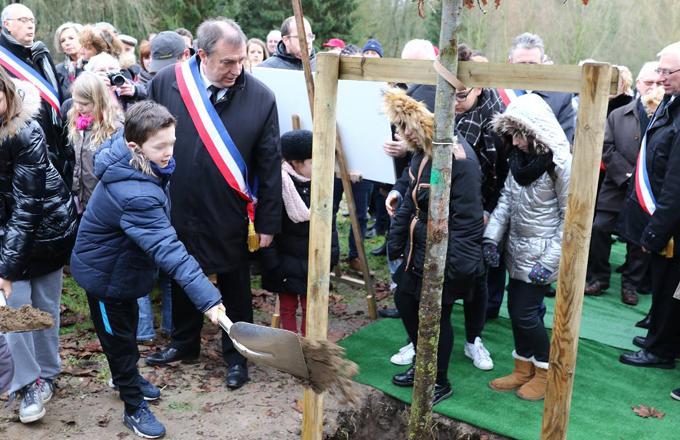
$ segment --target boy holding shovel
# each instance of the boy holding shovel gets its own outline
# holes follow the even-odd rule
[[[125,403],[124,424],[142,438],[157,438],[165,435],[165,428],[152,414],[146,402],[160,397],[160,390],[141,377],[136,366],[139,356],[136,340],[138,313],[137,298],[147,295],[152,289],[159,268],[170,275],[187,293],[195,306],[215,323],[224,311],[220,293],[203,273],[195,259],[188,254],[170,223],[169,180],[175,166],[173,155],[176,121],[165,107],[150,101],[143,101],[131,107],[126,113],[124,129],[102,145],[95,157],[95,174],[100,181],[93,193],[81,222],[71,260],[71,271],[74,278],[86,290],[93,323],[110,366],[113,381]]]

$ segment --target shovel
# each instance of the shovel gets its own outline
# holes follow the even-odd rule
[[[261,326],[244,322],[234,323],[223,313],[219,319],[219,324],[226,332],[232,341],[234,346],[243,356],[256,362],[274,368],[305,380],[309,379],[309,372],[299,336],[295,333],[287,330]]]

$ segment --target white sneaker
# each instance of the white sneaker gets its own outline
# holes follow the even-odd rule
[[[41,393],[36,382],[34,382],[20,391],[20,398],[21,396],[19,416],[22,423],[31,423],[37,421],[45,415],[46,411],[44,407]]]
[[[494,365],[489,352],[484,346],[480,337],[476,337],[474,343],[475,344],[466,343],[464,351],[465,355],[473,360],[474,366],[481,370],[486,370],[484,371],[492,370]]]
[[[415,351],[414,348],[413,343],[409,343],[409,344],[401,348],[396,354],[392,356],[390,360],[393,364],[400,365],[409,365],[413,363],[413,359],[415,355]]]
[[[50,401],[54,393],[55,386],[53,380],[45,379],[41,378],[39,388],[44,404]]]

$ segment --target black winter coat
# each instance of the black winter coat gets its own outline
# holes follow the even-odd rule
[[[483,268],[482,251],[482,240],[484,228],[481,189],[481,173],[476,153],[463,138],[462,142],[467,158],[463,160],[453,160],[451,175],[451,188],[449,206],[449,235],[445,274],[445,282],[453,281],[454,293],[459,292],[466,295],[474,284],[475,278]],[[393,259],[403,255],[405,267],[411,246],[410,229],[411,223],[416,214],[416,208],[412,196],[413,189],[418,186],[417,197],[419,212],[419,219],[415,225],[413,233],[413,246],[410,264],[405,269],[422,278],[425,257],[429,196],[430,192],[429,188],[432,160],[428,161],[424,168],[419,182],[416,181],[421,163],[425,156],[422,152],[415,155],[410,166],[410,171],[414,178],[410,180],[408,191],[405,196],[403,204],[398,211],[395,222],[391,227],[388,239],[388,253]]]
[[[271,56],[260,64],[259,67],[293,70],[303,70],[302,60],[287,52],[283,40],[278,42],[276,53]],[[315,68],[315,52],[313,49],[310,58],[311,68],[313,72]]]
[[[33,119],[40,112],[41,99],[36,88],[29,83],[16,80],[18,95],[24,94],[22,110],[10,120],[0,131],[0,277],[16,280],[38,277],[57,270],[68,260],[77,232],[76,211],[69,189],[54,167],[48,159],[46,146],[42,129]]]
[[[608,117],[606,125],[602,158],[606,173],[598,194],[597,203],[597,210],[613,212],[620,212],[624,201],[628,186],[635,168],[642,139],[641,126],[646,126],[649,121],[640,100],[637,99],[627,105],[614,110]],[[641,114],[643,119],[641,124]]]
[[[171,184],[172,223],[189,253],[197,259],[203,270],[209,273],[224,273],[242,267],[248,261],[247,238],[248,219],[245,202],[228,184],[213,161],[198,134],[179,92],[174,65],[161,70],[148,85],[149,98],[167,107],[178,120],[174,153],[176,167]],[[259,184],[258,203],[255,218],[256,232],[274,235],[281,231],[282,204],[280,143],[277,107],[273,92],[244,70],[223,98],[216,103],[217,112],[247,165],[252,188],[252,180],[257,174]]]
[[[70,186],[72,178],[73,162],[66,151],[66,139],[60,118],[53,118],[52,108],[46,101],[41,100],[40,113],[35,117],[43,130],[48,149],[48,156],[53,165]],[[56,90],[60,97],[61,103],[65,100],[64,92],[58,79],[58,75],[51,56],[45,45],[41,42],[36,42],[32,47],[27,47],[20,44],[9,35],[3,28],[0,32],[0,45],[11,52],[15,56],[38,72]],[[7,71],[10,76],[14,76],[11,72]],[[46,63],[48,68],[43,68]]]
[[[294,223],[285,212],[285,207],[282,217],[281,233],[276,235],[274,242],[271,246],[260,250],[261,263],[263,271],[262,282],[262,287],[270,292],[306,295],[308,271],[310,222]],[[310,195],[311,182],[301,182],[293,178],[296,189],[306,206],[310,206]],[[331,267],[329,271],[339,262],[339,248],[337,232],[334,221],[333,223],[331,253]]]
[[[669,105],[670,95],[666,95],[655,114],[653,123],[647,130],[647,149],[646,164],[650,186],[656,200],[657,208],[653,215],[649,216],[642,208],[638,200],[635,189],[635,174],[631,182],[617,228],[621,236],[628,241],[645,247],[653,253],[659,253],[665,248],[670,239],[674,239],[674,255],[680,255],[680,171],[680,111],[680,95]]]

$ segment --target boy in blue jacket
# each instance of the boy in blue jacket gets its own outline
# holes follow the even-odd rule
[[[147,295],[151,291],[160,267],[181,285],[196,307],[216,324],[224,309],[220,293],[203,273],[196,260],[187,253],[170,222],[169,180],[175,166],[173,155],[176,121],[164,106],[150,101],[143,101],[131,107],[126,113],[124,129],[102,144],[95,157],[95,175],[100,181],[93,193],[81,222],[71,260],[71,271],[74,278],[86,291],[94,326],[109,364],[113,381],[125,403],[124,424],[142,438],[157,438],[165,435],[165,428],[153,415],[145,401],[160,398],[160,390],[141,377],[136,366],[140,356],[136,343],[138,316],[137,298]]]

